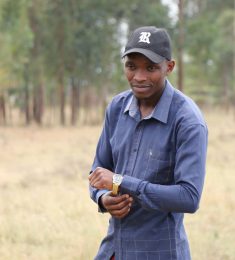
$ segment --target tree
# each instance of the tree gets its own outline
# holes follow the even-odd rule
[[[184,7],[183,0],[178,0],[178,28],[179,32],[178,37],[178,87],[180,91],[183,91],[183,80],[184,76],[183,71],[183,57],[184,39]]]
[[[28,22],[26,8],[28,3],[27,0],[2,0],[0,4],[0,40],[1,44],[0,63],[0,68],[3,68],[4,74],[4,83],[0,85],[6,90],[13,88],[20,88],[25,85],[24,78],[25,66],[28,62],[30,50],[32,45],[32,34],[28,25]],[[25,100],[24,104],[27,104],[27,100]],[[26,111],[26,107],[22,108]],[[27,121],[27,115],[26,118]]]
[[[43,2],[39,0],[36,0],[31,2],[28,8],[29,25],[34,36],[33,39],[33,45],[31,51],[30,59],[31,69],[31,82],[33,85],[33,115],[35,120],[38,124],[42,124],[42,119],[44,108],[44,94],[43,71],[43,66],[42,62],[43,52],[43,45],[42,24],[41,19],[42,21],[42,15],[41,11],[43,11]],[[28,94],[25,95],[28,97]],[[27,80],[26,85],[27,87]]]
[[[235,20],[235,14],[233,10],[228,9],[221,13],[216,22],[217,32],[218,37],[216,41],[214,41],[214,62],[217,64],[216,69],[216,73],[221,75],[219,82],[222,86],[222,91],[223,103],[227,106],[231,102],[230,97],[232,97],[234,93],[234,61],[235,53],[234,42],[235,38],[233,24]]]
[[[187,67],[187,69],[192,76],[192,67],[196,84],[201,88],[211,93],[216,93],[217,97],[221,100],[221,97],[224,96],[224,100],[228,100],[228,96],[233,85],[233,72],[234,68],[233,65],[234,49],[233,45],[234,39],[233,25],[234,17],[234,4],[232,0],[227,0],[222,2],[217,0],[198,1],[187,0],[186,11],[186,49],[189,56],[190,62]]]

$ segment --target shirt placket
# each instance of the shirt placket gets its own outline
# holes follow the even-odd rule
[[[127,166],[127,171],[128,171],[130,176],[132,176],[134,175],[134,171],[137,158],[139,149],[142,136],[144,127],[144,120],[142,120],[137,123],[133,136],[133,140],[130,151],[131,151]]]
[[[137,123],[133,136],[133,139],[130,151],[131,151],[127,166],[127,171],[130,173],[127,175],[132,175],[134,174],[134,170],[137,157],[140,144],[144,127],[144,121],[142,120]],[[118,232],[117,233],[117,245],[119,249],[117,255],[116,254],[118,260],[119,258],[120,260],[124,258],[124,253],[122,249],[122,242],[121,238],[122,234],[122,219],[117,219],[116,222]]]

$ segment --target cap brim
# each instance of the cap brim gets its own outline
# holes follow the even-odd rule
[[[165,58],[155,53],[150,50],[148,50],[141,48],[135,48],[128,50],[122,54],[122,58],[123,58],[127,55],[133,53],[138,53],[142,54],[148,58],[150,60],[155,63],[161,63]]]

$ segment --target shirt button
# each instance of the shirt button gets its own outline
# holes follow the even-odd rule
[[[133,148],[133,152],[137,152],[137,151],[136,147],[134,150]]]

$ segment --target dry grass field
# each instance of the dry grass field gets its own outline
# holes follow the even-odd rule
[[[93,259],[101,239],[105,233],[108,215],[97,213],[96,205],[89,199],[87,176],[94,155],[96,143],[100,132],[100,126],[92,127],[80,126],[76,128],[65,128],[59,127],[41,128],[33,127],[0,127],[0,260],[88,260]],[[217,110],[205,113],[209,128],[209,143],[207,173],[204,191],[199,211],[195,214],[185,216],[186,227],[190,242],[193,260],[235,260],[235,220],[235,119],[234,114]]]

